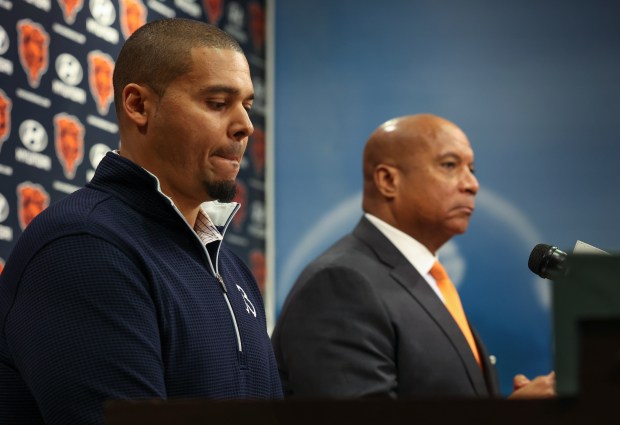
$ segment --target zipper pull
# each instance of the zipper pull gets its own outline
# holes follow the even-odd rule
[[[216,277],[223,291],[223,292],[227,294],[227,289],[223,279],[219,273],[216,273]]]

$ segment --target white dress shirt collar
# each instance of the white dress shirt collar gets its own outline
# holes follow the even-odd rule
[[[382,220],[366,212],[365,217],[394,245],[429,284],[443,302],[443,297],[433,277],[429,273],[437,258],[435,254],[430,252],[424,245],[412,237]]]

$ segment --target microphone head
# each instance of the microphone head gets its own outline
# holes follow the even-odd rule
[[[532,250],[528,260],[528,267],[534,274],[539,274],[540,270],[542,266],[544,256],[549,250],[553,248],[551,245],[543,244],[537,244]]]
[[[564,263],[567,257],[566,253],[562,251],[557,247],[545,244],[537,244],[531,252],[528,262],[529,269],[534,273],[545,279],[553,279],[562,276],[566,273],[566,266]]]

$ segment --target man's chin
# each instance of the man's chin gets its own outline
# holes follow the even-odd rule
[[[454,235],[458,235],[463,234],[468,230],[469,224],[469,219],[465,220],[460,220],[457,222],[452,223],[450,227],[450,232]]]
[[[207,192],[211,199],[216,200],[220,202],[227,203],[232,201],[235,197],[237,190],[236,180],[229,180],[225,181],[205,182],[205,187]]]
[[[457,231],[457,234],[463,234],[467,232],[469,225],[469,223],[466,223],[468,224],[459,227]]]

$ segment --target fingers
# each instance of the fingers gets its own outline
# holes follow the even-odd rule
[[[508,397],[512,399],[523,398],[550,398],[556,396],[555,385],[555,372],[553,371],[546,375],[539,376],[530,381],[523,375],[517,375],[514,379],[514,383],[515,391]]]
[[[530,383],[530,381],[526,376],[522,374],[517,374],[513,379],[513,391],[515,391]]]

